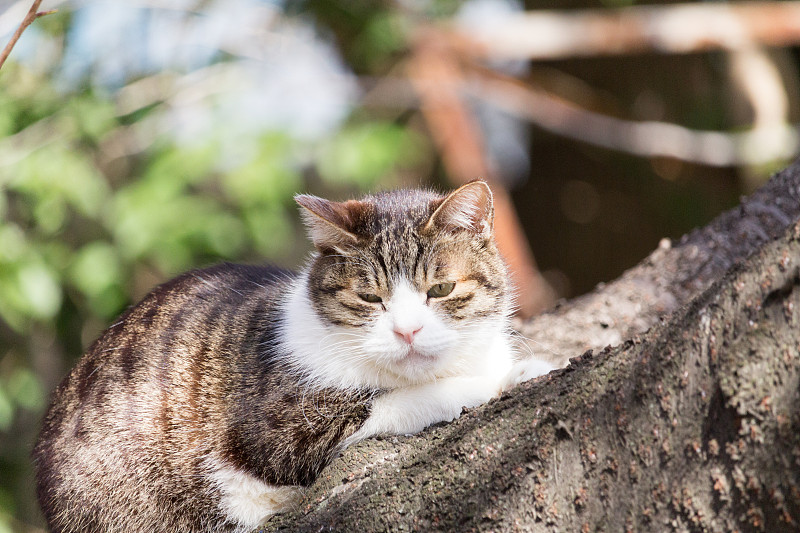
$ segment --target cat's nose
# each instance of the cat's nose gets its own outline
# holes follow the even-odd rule
[[[415,336],[422,328],[422,326],[399,327],[395,326],[393,330],[396,336],[404,340],[408,344],[412,344]]]

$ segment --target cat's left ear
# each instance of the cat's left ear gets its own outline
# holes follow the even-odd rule
[[[357,235],[353,233],[354,223],[354,212],[360,203],[356,201],[335,202],[311,195],[295,195],[295,201],[303,208],[302,212],[303,218],[308,230],[309,236],[317,249],[323,252],[334,250],[342,253],[359,242]]]
[[[462,186],[449,194],[439,205],[423,227],[423,232],[436,227],[445,230],[466,230],[489,237],[491,236],[493,224],[493,199],[491,191],[487,183],[481,180],[476,180]]]

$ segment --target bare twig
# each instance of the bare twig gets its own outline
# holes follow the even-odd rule
[[[510,15],[500,20],[467,30],[455,29],[452,38],[465,52],[486,57],[545,60],[587,56],[614,55],[652,52],[665,53],[686,53],[717,49],[730,49],[757,44],[769,46],[784,46],[800,42],[800,3],[796,2],[759,2],[682,4],[637,6],[615,9],[592,9],[568,12],[539,10]]]
[[[591,144],[648,157],[662,156],[714,166],[754,165],[793,158],[800,147],[800,139],[797,128],[787,123],[772,123],[760,126],[748,131],[734,133],[692,130],[675,124],[653,121],[636,122],[607,116],[580,107],[573,103],[493,71],[480,70],[463,86],[465,90],[517,116],[524,118],[546,130]]]
[[[6,46],[0,54],[0,67],[1,69],[12,50],[26,28],[32,24],[37,18],[56,12],[56,10],[52,10],[40,12],[38,10],[42,0],[34,0],[33,4]]]
[[[763,47],[755,45],[751,47],[744,47],[731,51],[727,58],[727,71],[732,82],[746,98],[752,111],[752,127],[749,132],[750,138],[761,139],[753,144],[744,157],[752,158],[753,154],[763,154],[762,157],[767,157],[779,151],[785,152],[798,148],[797,138],[792,145],[789,136],[779,133],[790,121],[790,98],[786,83],[779,67],[775,61],[775,54],[771,54]],[[754,190],[761,184],[763,176],[757,160],[756,165],[747,164],[739,175],[748,190]],[[789,159],[783,156],[776,159]],[[770,162],[762,159],[763,163]]]
[[[431,32],[417,40],[412,56],[408,64],[408,76],[419,97],[421,111],[428,125],[432,137],[439,150],[448,175],[455,183],[464,183],[477,177],[484,177],[491,184],[495,201],[495,231],[499,249],[508,263],[518,295],[518,314],[526,318],[550,306],[555,299],[553,290],[539,272],[508,193],[493,177],[493,166],[486,152],[479,125],[459,89],[465,84],[459,62],[437,32]]]

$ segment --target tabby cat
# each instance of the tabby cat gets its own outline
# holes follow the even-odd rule
[[[493,199],[486,183],[476,180],[445,196],[422,190],[394,191],[340,203],[306,195],[297,196],[316,251],[300,275],[274,268],[226,264],[189,272],[156,288],[101,335],[55,392],[34,452],[38,498],[53,532],[132,532],[249,531],[296,502],[302,491],[345,446],[379,433],[406,434],[458,417],[463,407],[484,403],[514,382],[547,372],[551,367],[543,361],[513,362],[509,318],[511,302],[506,270],[493,240]]]

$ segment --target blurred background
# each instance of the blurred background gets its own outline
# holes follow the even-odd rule
[[[49,1],[39,9],[59,11],[39,18],[24,33],[0,73],[0,532],[43,530],[35,502],[29,453],[50,392],[93,339],[121,312],[155,285],[184,270],[226,260],[299,266],[309,250],[291,195],[306,192],[337,199],[397,186],[453,187],[479,176],[490,180],[495,191],[501,245],[515,268],[522,313],[527,316],[614,278],[646,256],[665,237],[677,238],[728,208],[797,155],[800,12],[794,3],[656,2],[643,5],[631,0],[482,0],[288,1],[230,0]],[[0,47],[8,41],[32,3],[0,0]]]

